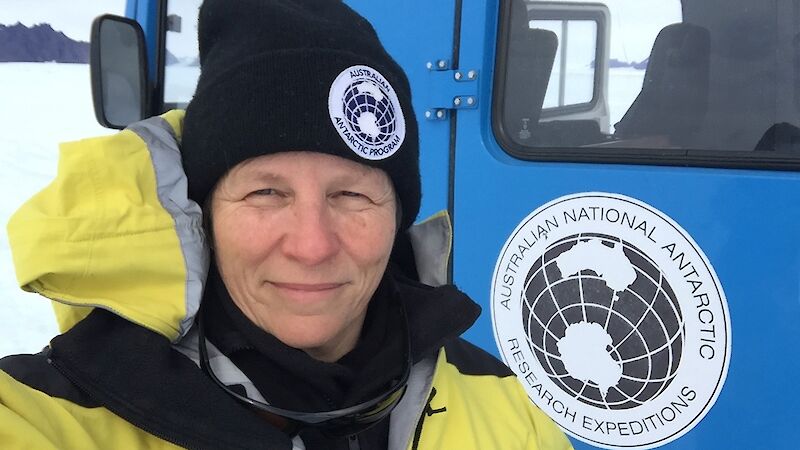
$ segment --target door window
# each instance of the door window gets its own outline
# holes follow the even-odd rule
[[[800,15],[800,4],[786,0],[763,2],[748,0],[682,2],[678,0],[608,0],[587,3],[525,0],[502,2],[494,95],[493,127],[499,143],[512,155],[526,159],[781,169],[800,169],[800,85],[797,81],[800,61],[796,36],[800,35],[800,25],[793,18]]]

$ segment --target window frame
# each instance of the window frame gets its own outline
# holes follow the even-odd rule
[[[673,148],[624,147],[614,147],[610,145],[602,147],[556,147],[550,146],[536,147],[524,146],[515,142],[504,128],[502,121],[503,101],[505,94],[506,65],[508,61],[509,31],[512,7],[510,2],[500,2],[496,37],[494,76],[492,92],[491,117],[491,126],[494,137],[502,150],[514,158],[527,161],[646,165],[657,166],[690,167],[784,171],[800,171],[800,153],[743,151]],[[551,4],[576,5],[598,5],[598,3],[542,2]],[[541,119],[553,119],[552,115],[544,115],[548,108],[543,108]],[[597,46],[602,46],[598,38]]]
[[[571,104],[547,108],[543,108],[540,115],[541,119],[557,117],[563,115],[578,113],[592,110],[596,107],[599,100],[599,93],[602,89],[602,70],[598,70],[597,61],[603,61],[606,57],[605,52],[602,44],[601,37],[604,36],[607,25],[602,14],[594,11],[569,11],[567,15],[561,15],[558,11],[541,10],[541,15],[529,20],[553,20],[565,22],[574,21],[592,21],[596,23],[595,64],[591,99],[587,102]],[[566,78],[566,75],[562,70],[559,82],[563,84]],[[564,64],[563,57],[568,50],[568,46],[564,46],[562,56],[562,65]],[[562,52],[562,47],[560,42],[556,52]]]

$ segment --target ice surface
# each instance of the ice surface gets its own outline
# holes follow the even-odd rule
[[[55,175],[59,142],[111,133],[98,125],[93,114],[88,65],[45,63],[0,63],[0,194],[0,222],[3,226],[0,232],[0,357],[10,354],[37,352],[58,332],[49,301],[35,294],[25,293],[17,287],[5,226],[10,216],[22,203],[52,180]]]

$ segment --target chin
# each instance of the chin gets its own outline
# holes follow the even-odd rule
[[[333,345],[341,333],[342,327],[341,322],[337,321],[313,319],[308,317],[302,317],[294,320],[285,320],[274,329],[272,334],[286,345],[311,353]]]

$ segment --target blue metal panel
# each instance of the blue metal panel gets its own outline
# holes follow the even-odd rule
[[[727,294],[732,326],[732,358],[727,381],[716,405],[696,429],[666,448],[697,449],[720,448],[791,448],[800,437],[792,419],[795,401],[800,392],[793,378],[800,368],[794,345],[800,338],[796,321],[800,314],[797,274],[800,269],[797,246],[792,237],[800,216],[798,209],[789,199],[798,194],[800,183],[796,176],[747,172],[589,166],[559,164],[503,165],[490,157],[476,159],[472,150],[468,168],[457,159],[455,282],[481,303],[485,312],[467,336],[483,347],[497,353],[491,328],[488,299],[494,259],[517,223],[539,205],[568,193],[597,190],[623,193],[645,201],[668,214],[686,229],[705,251],[714,267]],[[479,178],[481,189],[474,189]]]
[[[458,112],[458,146],[456,150],[456,167],[454,219],[456,233],[454,245],[454,282],[463,289],[467,290],[470,276],[466,271],[470,269],[459,262],[472,255],[482,255],[471,263],[491,269],[499,247],[492,252],[474,253],[474,242],[462,240],[462,227],[469,223],[469,216],[461,216],[473,212],[483,215],[477,211],[490,204],[501,206],[498,198],[484,197],[487,189],[494,189],[499,183],[494,183],[488,178],[479,181],[482,176],[480,164],[474,164],[469,160],[478,160],[487,147],[492,145],[490,118],[493,61],[498,9],[497,2],[467,1],[463,5],[462,17],[460,59],[462,69],[480,69],[478,104],[477,110],[463,110]],[[489,283],[480,290],[467,291],[482,307],[484,311],[479,320],[467,333],[466,337],[488,351],[497,354],[489,318],[489,307],[487,295]],[[487,236],[497,234],[483,228],[489,216],[485,215],[479,229],[471,230],[480,233],[487,232]],[[469,161],[462,169],[461,160]],[[500,225],[493,220],[489,220],[490,225]]]
[[[452,58],[453,44],[454,0],[441,0],[434,2],[418,0],[397,0],[389,2],[378,2],[366,0],[350,0],[345,1],[372,23],[386,49],[406,71],[412,88],[412,100],[420,130],[420,160],[423,185],[423,197],[419,218],[424,218],[447,208],[449,152],[449,123],[426,120],[424,113],[431,105],[430,100],[436,93],[437,74],[430,71],[426,66],[426,62]]]
[[[456,149],[454,282],[482,305],[485,312],[466,336],[482,347],[498,355],[492,330],[489,296],[495,262],[507,238],[530,212],[552,200],[568,194],[596,191],[618,193],[641,200],[668,215],[694,238],[714,267],[727,296],[732,334],[732,355],[726,383],[713,409],[691,432],[662,448],[681,449],[754,448],[797,448],[800,432],[793,422],[795,406],[800,390],[794,376],[800,368],[796,343],[800,341],[800,328],[795,324],[800,316],[800,254],[795,237],[800,210],[795,200],[800,194],[800,173],[666,167],[526,162],[511,158],[500,148],[491,130],[491,72],[493,68],[498,0],[465,1],[461,37],[461,68],[481,68],[479,110],[459,111]],[[574,439],[576,449],[594,448]]]
[[[159,6],[159,0],[128,0],[126,4],[125,13],[127,17],[137,20],[142,27],[147,45],[148,75],[153,86],[157,77],[157,66],[156,64],[157,58],[158,26],[159,20],[158,14]]]

